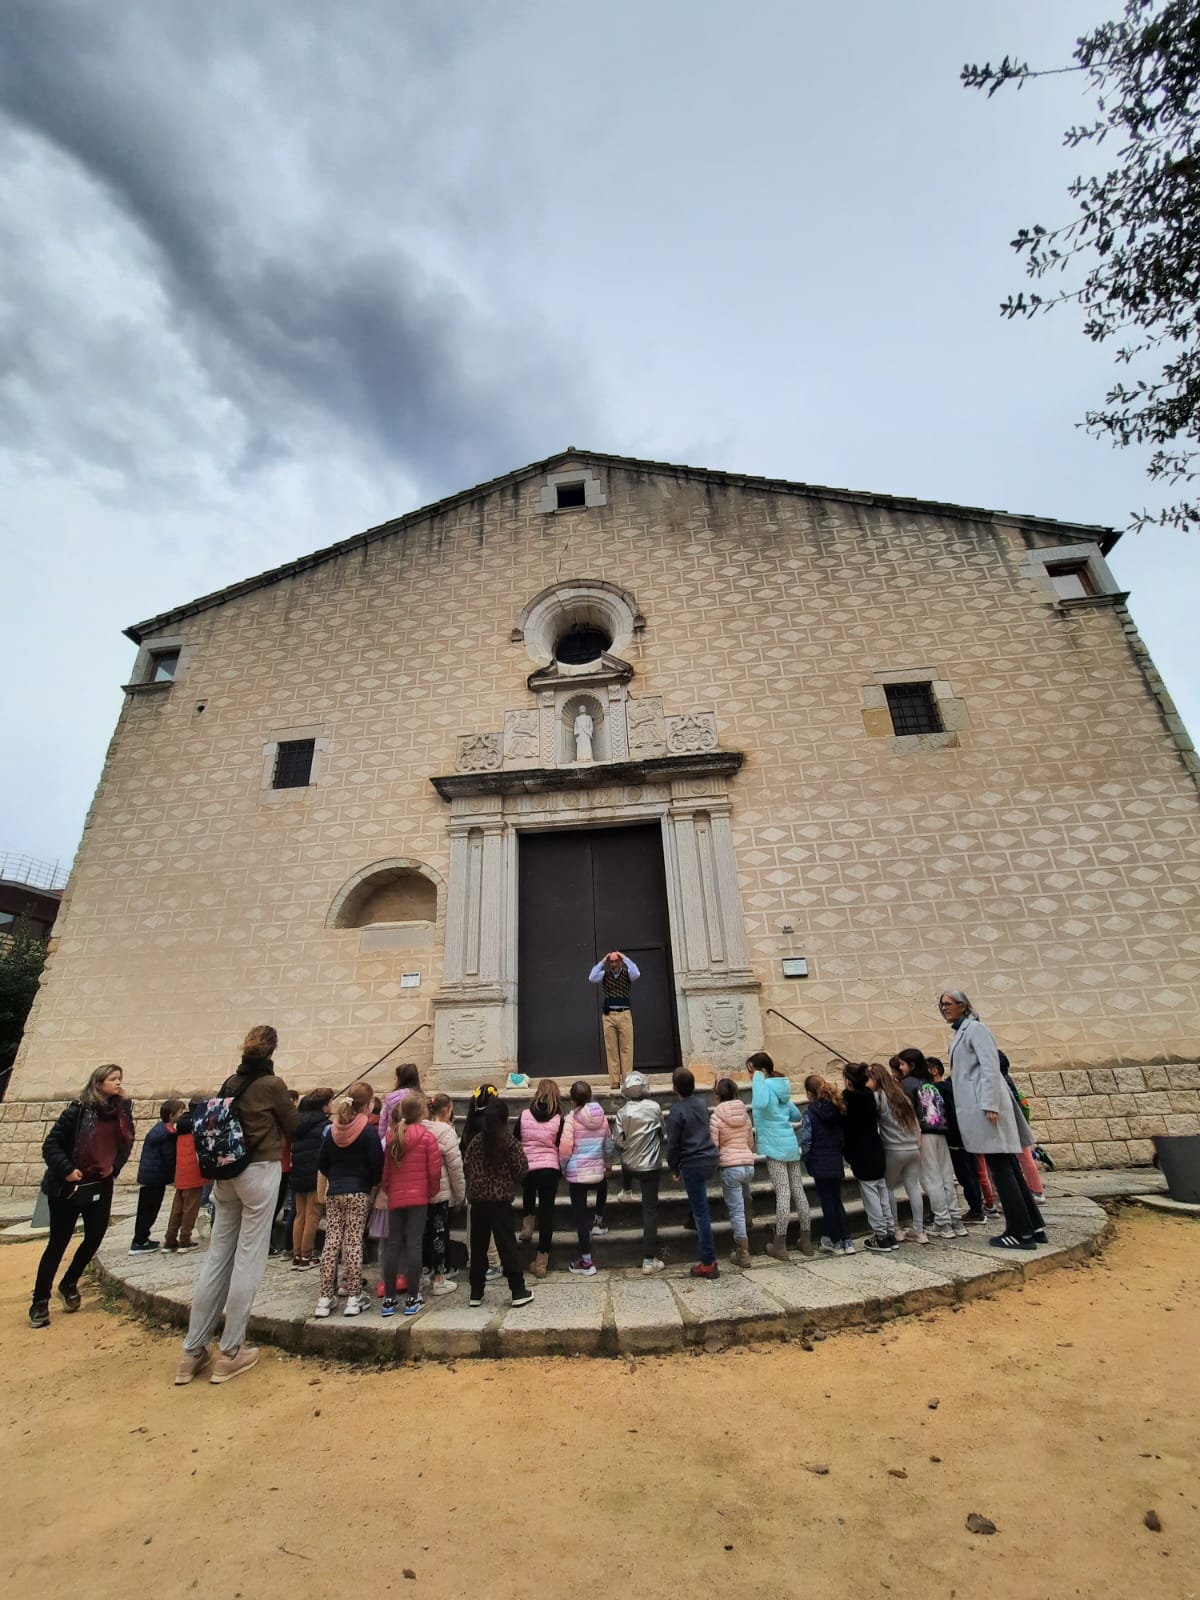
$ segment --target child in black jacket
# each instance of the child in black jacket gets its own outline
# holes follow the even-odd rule
[[[858,1184],[871,1233],[865,1242],[866,1250],[880,1252],[898,1250],[899,1244],[891,1225],[887,1185],[885,1179],[885,1152],[878,1124],[878,1108],[875,1096],[868,1086],[869,1067],[864,1063],[847,1063],[843,1069],[844,1155]]]

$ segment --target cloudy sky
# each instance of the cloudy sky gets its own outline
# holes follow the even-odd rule
[[[1058,78],[989,100],[958,85],[961,64],[1014,52],[1048,65],[1068,60],[1074,37],[1117,9],[1115,0],[1011,0],[988,6],[952,0],[751,0],[344,0],[205,0],[8,0],[0,25],[0,714],[0,849],[68,860],[75,848],[134,655],[123,626],[572,443],[599,450],[1117,525],[1154,500],[1138,457],[1090,440],[1075,424],[1111,380],[1110,355],[1085,343],[1072,312],[1013,326],[996,305],[1023,280],[1007,242],[1021,224],[1062,219],[1078,157],[1061,149],[1061,128],[1090,113],[1077,78]],[[1200,729],[1200,686],[1189,635],[1200,600],[1200,542],[1171,532],[1129,535],[1112,561],[1156,658],[1193,729]]]

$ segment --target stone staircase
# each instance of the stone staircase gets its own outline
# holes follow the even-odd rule
[[[605,1217],[609,1232],[593,1240],[593,1254],[598,1266],[638,1266],[642,1260],[641,1209],[633,1179],[634,1198],[621,1201],[622,1180],[619,1164],[610,1172]],[[660,1258],[675,1264],[697,1258],[696,1234],[687,1227],[689,1209],[683,1187],[664,1170],[660,1192],[658,1226]],[[774,1192],[766,1174],[765,1159],[758,1157],[752,1191],[754,1218],[750,1240],[752,1253],[760,1255],[774,1232]],[[565,1179],[560,1185],[554,1213],[554,1245],[551,1256],[551,1269],[565,1269],[567,1258],[578,1252]],[[709,1189],[711,1216],[719,1261],[727,1259],[732,1249],[732,1233],[718,1180]],[[854,1235],[866,1235],[867,1229],[857,1184],[847,1176],[841,1191]],[[506,1089],[497,1085],[509,1110],[512,1129],[533,1096],[530,1089]],[[609,1114],[610,1121],[624,1101],[620,1093],[593,1084],[593,1096]],[[666,1115],[675,1098],[668,1082],[653,1084],[647,1097],[659,1101]],[[455,1125],[460,1137],[470,1101],[469,1093],[453,1094]],[[814,1219],[814,1242],[820,1231],[820,1214],[813,1181],[805,1173],[805,1190]],[[798,1226],[793,1219],[789,1231],[789,1246],[797,1248]],[[697,1093],[709,1107],[714,1103],[712,1093],[698,1088]],[[748,1105],[751,1086],[741,1083],[738,1094]],[[522,1250],[530,1262],[536,1246]],[[520,1212],[520,1195],[513,1210]]]

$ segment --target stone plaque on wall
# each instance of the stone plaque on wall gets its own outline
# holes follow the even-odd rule
[[[628,751],[633,759],[662,757],[666,750],[666,736],[661,697],[649,697],[645,699],[626,699],[626,722],[628,733]]]
[[[457,748],[456,770],[464,773],[485,772],[499,770],[502,760],[501,735],[497,733],[459,736]]]
[[[504,733],[504,764],[508,767],[530,767],[538,765],[540,760],[540,715],[538,709],[506,711]]]
[[[668,755],[693,754],[711,752],[717,749],[717,732],[714,714],[705,710],[689,714],[666,717],[666,744]]]

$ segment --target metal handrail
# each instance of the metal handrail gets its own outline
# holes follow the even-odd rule
[[[768,1007],[767,1014],[776,1016],[844,1062],[849,1062],[850,1058],[840,1052],[776,1009]]]
[[[353,1080],[342,1089],[337,1092],[337,1097],[346,1093],[353,1083],[368,1080],[371,1073],[419,1032],[423,1029],[432,1027],[430,1022],[426,1021],[419,1024],[414,1028],[362,1073],[357,1075]]]

